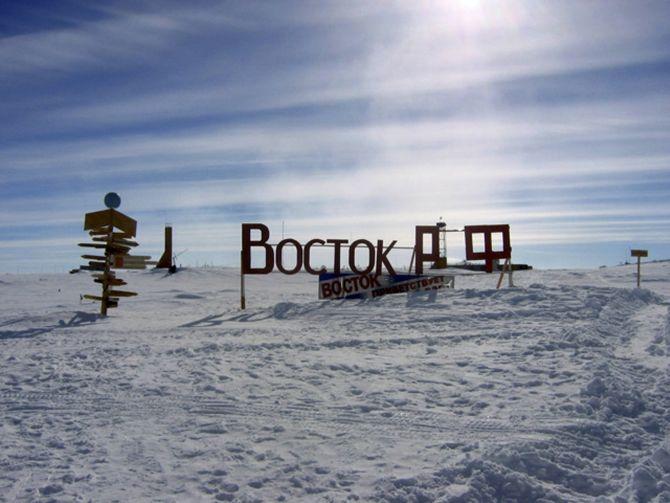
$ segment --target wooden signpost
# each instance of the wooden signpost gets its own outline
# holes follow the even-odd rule
[[[514,287],[513,280],[513,267],[511,263],[511,257],[506,259],[501,270],[499,278],[497,284],[496,289],[500,289],[506,272],[508,276],[508,285],[510,288]]]
[[[631,249],[631,257],[637,257],[637,287],[640,288],[641,280],[641,258],[648,257],[648,250],[638,249]]]
[[[117,277],[112,269],[145,269],[150,262],[150,256],[135,256],[129,255],[129,251],[134,247],[138,246],[138,242],[131,240],[136,236],[137,222],[133,219],[116,210],[120,204],[120,197],[114,193],[110,193],[105,196],[105,204],[109,209],[85,214],[84,230],[88,230],[91,237],[92,243],[78,243],[82,247],[94,248],[105,254],[86,254],[81,256],[88,261],[87,265],[81,265],[80,269],[94,272],[94,281],[102,285],[102,292],[100,296],[83,294],[83,298],[100,302],[100,314],[106,317],[108,308],[116,308],[120,297],[137,296],[136,292],[112,289],[116,287],[126,285],[125,281]]]

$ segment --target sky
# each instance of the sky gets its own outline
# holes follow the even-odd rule
[[[479,224],[510,224],[514,261],[547,268],[613,265],[628,259],[630,248],[649,248],[651,259],[670,259],[670,2],[479,0],[407,1],[266,1],[115,2],[1,0],[0,5],[0,272],[61,272],[80,265],[84,213],[103,209],[104,194],[115,190],[122,198],[120,210],[138,221],[138,254],[161,254],[164,223],[172,223],[179,265],[239,265],[241,222],[267,223],[274,242],[284,237],[398,240],[400,245],[412,245],[414,226],[430,224],[441,218],[453,229]],[[450,260],[464,258],[463,234],[452,233],[447,241]],[[410,261],[408,256],[397,254],[394,265]]]

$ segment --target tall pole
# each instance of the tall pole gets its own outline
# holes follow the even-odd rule
[[[105,265],[103,274],[101,304],[100,312],[101,316],[106,317],[107,313],[109,294],[109,288],[111,268],[111,251],[109,247],[112,243],[113,235],[113,225],[110,224],[106,243],[107,245],[105,249]]]
[[[637,288],[640,288],[641,282],[641,258],[639,255],[637,258]]]
[[[245,310],[246,306],[245,291],[244,270],[243,266],[244,264],[243,251],[240,255],[241,256],[240,269],[240,306],[241,310]]]

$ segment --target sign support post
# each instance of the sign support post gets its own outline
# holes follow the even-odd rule
[[[244,269],[244,252],[241,252],[240,275],[240,310],[246,310],[245,288]]]
[[[500,289],[504,278],[506,272],[508,276],[508,287],[514,287],[513,280],[513,267],[511,261],[511,246],[509,250],[509,257],[505,259],[499,278],[496,289]]]
[[[103,279],[102,288],[102,297],[100,309],[100,313],[102,317],[106,317],[107,313],[109,294],[109,282]],[[110,276],[111,268],[111,258],[107,250],[105,252],[105,265],[103,274],[106,279]],[[113,234],[113,227],[111,224],[107,235],[107,239],[106,243],[110,245],[112,240]]]
[[[641,258],[639,255],[637,258],[637,288],[640,288],[641,280]]]
[[[641,284],[641,257],[648,257],[648,250],[638,249],[631,249],[631,257],[637,257],[637,288],[640,288]]]
[[[496,289],[500,289],[501,286],[506,272],[509,264],[509,258],[506,258],[500,273],[496,288]]]

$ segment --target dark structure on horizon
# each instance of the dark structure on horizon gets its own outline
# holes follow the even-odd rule
[[[172,227],[170,224],[166,224],[165,229],[165,238],[164,251],[157,263],[156,266],[157,269],[168,269],[169,272],[172,273],[176,272],[176,266],[174,263],[174,259],[172,241]]]

